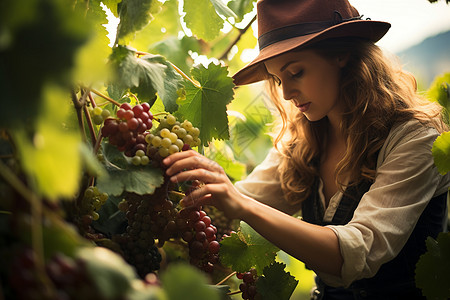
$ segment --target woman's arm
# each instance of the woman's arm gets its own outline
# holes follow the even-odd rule
[[[310,224],[295,218],[240,193],[229,180],[224,171],[218,164],[202,156],[194,151],[186,151],[171,155],[163,161],[168,168],[166,172],[173,182],[181,182],[196,179],[206,184],[191,193],[183,201],[185,206],[198,205],[213,205],[223,211],[227,217],[243,220],[263,236],[284,251],[302,261],[312,269],[332,275],[340,276],[341,269],[343,262],[339,247],[338,239],[334,231],[328,228]]]

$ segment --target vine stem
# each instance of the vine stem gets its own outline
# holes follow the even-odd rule
[[[79,100],[74,90],[72,88],[71,93],[71,97],[75,108],[80,129],[83,141],[87,140],[84,128],[83,116],[82,111],[85,104],[86,99],[88,91],[87,89],[83,94]]]
[[[180,69],[177,66],[170,62],[168,62],[182,77],[189,81],[196,87],[200,89],[201,89],[201,85],[197,82],[192,79],[188,76]],[[139,51],[136,52],[137,56],[150,55],[150,53]]]
[[[219,282],[217,283],[216,284],[216,285],[220,285],[222,284],[230,278],[236,274],[236,271],[233,272],[228,275],[223,279]]]
[[[231,51],[232,47],[237,44],[237,43],[250,27],[252,24],[256,19],[256,14],[252,19],[244,28],[240,29],[239,30],[239,34],[227,48],[224,52],[219,59],[220,60],[225,60],[225,59],[230,51]]]
[[[240,291],[231,292],[226,294],[230,296],[231,295],[239,294],[243,292],[239,290]]]
[[[94,89],[91,89],[92,92],[97,95],[107,100],[117,106],[120,107],[121,104],[113,99],[109,97]]]
[[[83,109],[87,122],[89,130],[91,137],[93,145],[94,144],[96,143],[95,131],[93,125],[92,120],[89,113],[88,109],[86,105],[84,105]]]

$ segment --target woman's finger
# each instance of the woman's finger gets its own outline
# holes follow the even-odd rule
[[[185,170],[194,169],[204,169],[218,172],[222,172],[222,168],[215,162],[201,155],[194,151],[184,151],[187,153],[181,153],[183,152],[173,154],[162,161],[167,167],[166,174],[169,176],[173,175]]]
[[[181,172],[177,173],[169,178],[173,182],[183,182],[188,181],[199,180],[200,182],[209,183],[217,183],[222,181],[223,177],[222,173],[214,172],[200,168],[201,169],[197,169],[187,170],[183,172]]]

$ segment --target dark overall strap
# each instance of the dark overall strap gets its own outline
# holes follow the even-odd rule
[[[447,201],[447,192],[431,199],[418,221],[412,233],[407,242],[397,257],[381,266],[380,269],[374,277],[355,281],[348,289],[340,288],[335,288],[325,285],[318,277],[318,283],[322,288],[322,299],[423,299],[420,292],[415,286],[414,282],[415,266],[419,258],[426,250],[425,240],[429,236],[436,238],[439,232],[442,232],[445,216]],[[364,194],[369,190],[371,182],[363,182],[358,185],[347,188],[331,222],[323,222],[324,208],[318,195],[318,179],[311,194],[308,199],[303,202],[302,209],[302,216],[305,221],[322,226],[329,225],[346,225],[352,218],[355,210]]]

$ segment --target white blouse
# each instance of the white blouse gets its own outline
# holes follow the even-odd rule
[[[375,180],[368,192],[363,195],[351,221],[347,225],[337,226],[327,226],[335,232],[339,241],[341,253],[344,260],[340,277],[318,272],[318,274],[325,283],[332,286],[347,286],[356,280],[374,276],[382,264],[391,260],[398,254],[405,244],[413,230],[418,219],[431,198],[447,192],[450,185],[450,172],[444,176],[440,174],[434,164],[431,152],[432,144],[439,135],[435,129],[423,126],[418,121],[414,120],[398,125],[392,129],[380,151],[377,162],[377,172]],[[243,193],[252,198],[290,214],[294,214],[301,209],[300,205],[293,206],[284,201],[277,170],[281,156],[273,147],[269,152],[264,161],[259,165],[243,180],[236,183],[236,187]],[[331,198],[324,215],[324,222],[332,219],[342,197],[342,193],[338,192]],[[319,193],[325,208],[325,203],[322,191],[324,185],[320,184]]]

